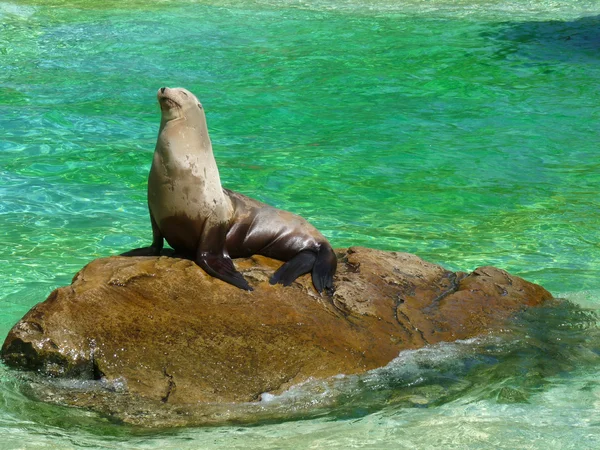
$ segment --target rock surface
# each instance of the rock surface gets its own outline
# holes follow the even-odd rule
[[[56,289],[45,302],[38,304],[12,328],[1,350],[2,359],[11,367],[32,370],[55,379],[72,378],[118,383],[130,403],[137,398],[158,405],[227,404],[258,401],[264,393],[277,394],[310,378],[325,378],[340,374],[358,374],[387,364],[403,350],[476,336],[501,326],[512,315],[526,307],[538,305],[551,297],[548,290],[492,267],[481,267],[470,273],[453,273],[410,254],[381,251],[357,247],[337,251],[339,263],[334,297],[318,297],[307,274],[289,287],[268,285],[268,278],[281,263],[261,256],[236,261],[236,265],[254,288],[253,292],[244,291],[209,276],[191,261],[168,257],[114,257],[95,260],[79,271],[70,286]],[[60,397],[60,402],[89,407],[140,424],[126,405],[115,406],[96,395],[66,395]]]

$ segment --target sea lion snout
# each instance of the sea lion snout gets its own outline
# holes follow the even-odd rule
[[[163,115],[164,120],[171,120],[183,117],[195,116],[199,114],[203,116],[202,105],[194,94],[184,88],[178,87],[172,88],[164,86],[158,89],[157,94],[157,99]]]
[[[157,93],[157,97],[159,101],[163,98],[168,96],[169,94],[170,89],[167,87],[162,87],[158,89]]]
[[[180,105],[187,103],[194,104],[199,103],[195,96],[185,89],[183,88],[178,88],[160,87],[157,92],[157,98],[159,102],[166,100],[170,100]]]
[[[160,87],[157,92],[157,98],[163,118],[168,121],[175,119],[181,116],[182,99],[177,89],[174,89],[166,87]]]

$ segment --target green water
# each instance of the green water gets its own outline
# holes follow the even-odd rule
[[[338,247],[356,245],[411,252],[452,269],[467,270],[489,263],[543,285],[574,303],[521,318],[500,335],[403,354],[386,369],[319,389],[301,388],[276,400],[285,406],[316,405],[302,420],[284,420],[247,427],[228,426],[165,431],[146,431],[120,426],[88,412],[42,404],[23,396],[16,375],[0,365],[0,448],[382,448],[600,448],[600,338],[595,314],[600,308],[600,233],[598,226],[600,171],[600,1],[392,0],[118,1],[46,0],[0,2],[0,255],[0,338],[33,306],[92,259],[147,244],[151,235],[144,189],[160,118],[154,92],[161,86],[184,86],[197,94],[205,108],[223,185],[308,218]]]

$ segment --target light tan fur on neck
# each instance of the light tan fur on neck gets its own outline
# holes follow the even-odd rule
[[[149,179],[149,186],[167,185],[165,189],[153,189],[149,194],[150,207],[155,215],[154,219],[160,224],[162,220],[174,216],[196,214],[192,219],[206,219],[211,225],[229,222],[233,210],[230,199],[223,192],[218,169],[215,161],[209,136],[204,111],[198,99],[190,92],[181,88],[167,88],[158,92],[158,97],[162,113],[161,124]]]

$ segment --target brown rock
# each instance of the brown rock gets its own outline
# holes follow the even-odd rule
[[[200,404],[251,402],[259,400],[262,393],[279,393],[310,378],[324,378],[339,374],[358,374],[387,364],[405,349],[413,349],[434,343],[469,338],[501,326],[511,314],[551,298],[547,290],[493,267],[482,267],[469,274],[453,273],[410,254],[381,251],[357,247],[338,251],[339,264],[334,298],[317,296],[307,275],[289,287],[270,286],[267,279],[281,263],[261,256],[236,261],[237,266],[255,289],[250,293],[208,276],[191,261],[167,257],[114,257],[95,260],[81,270],[70,286],[56,289],[46,301],[37,305],[10,331],[0,354],[8,366],[38,371],[44,375],[119,382],[128,402],[138,399],[170,406]],[[118,407],[106,401],[62,393],[62,402],[91,407],[136,422],[123,404]]]

